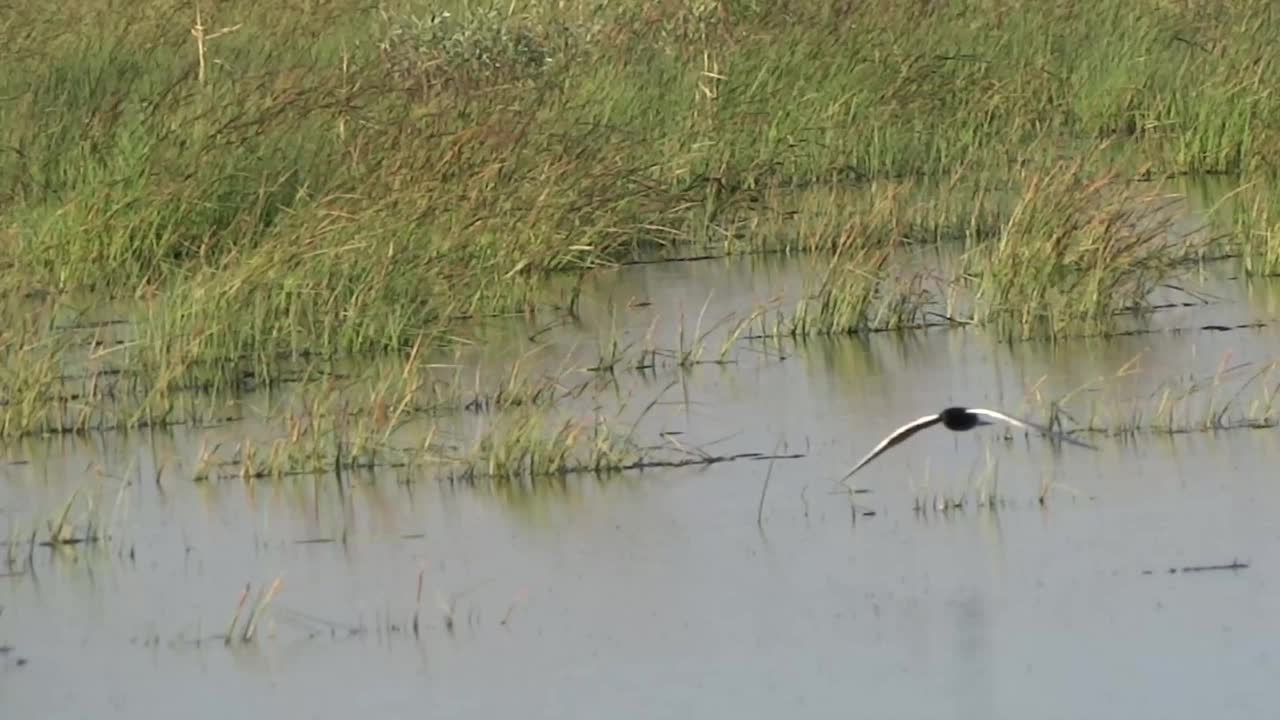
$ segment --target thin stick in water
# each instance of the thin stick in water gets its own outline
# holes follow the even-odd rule
[[[781,441],[775,445],[773,456],[770,461],[762,487],[757,512],[757,524],[761,529],[763,525],[762,520],[764,504],[768,488],[770,483],[773,467],[780,449]]]

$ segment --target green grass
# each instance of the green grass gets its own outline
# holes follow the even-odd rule
[[[1231,235],[1232,246],[1229,251],[1240,254],[1242,270],[1249,276],[1280,276],[1280,185],[1268,184],[1261,187],[1249,187],[1230,203]]]
[[[935,286],[895,265],[903,246],[954,242],[967,249],[964,271],[935,285],[973,297],[967,321],[996,324],[1021,337],[1100,330],[1174,268],[1175,257],[1150,239],[1137,193],[1119,179],[1133,174],[1222,173],[1271,181],[1280,140],[1280,100],[1271,90],[1280,26],[1269,4],[1101,0],[1085,4],[960,0],[939,3],[703,2],[668,0],[646,4],[398,2],[377,7],[351,0],[265,5],[234,0],[201,9],[179,0],[131,3],[78,1],[13,6],[0,29],[0,288],[11,299],[4,316],[13,323],[32,308],[120,303],[130,339],[108,353],[92,353],[44,328],[4,338],[3,434],[112,427],[195,415],[173,401],[179,388],[234,389],[245,370],[268,381],[300,363],[457,345],[475,316],[548,311],[547,277],[615,263],[642,251],[700,249],[825,253],[837,260],[782,332],[803,336],[918,325]],[[62,377],[84,357],[134,374],[133,403],[101,416],[112,397],[73,401]],[[1274,218],[1250,214],[1250,237],[1275,238]],[[698,361],[692,340],[676,352],[680,366]]]
[[[794,312],[778,329],[783,335],[798,338],[851,334],[918,327],[925,321],[924,308],[931,300],[932,295],[922,282],[924,275],[919,272],[906,278],[892,277],[886,269],[893,252],[889,245],[873,249],[863,245],[849,255],[839,254],[816,288],[798,303]]]
[[[1190,259],[1199,257],[1200,247],[1196,242],[1171,235],[1171,224],[1178,216],[1168,210],[1175,195],[1119,180],[1112,175],[1088,174],[1084,160],[1059,163],[1023,178],[1021,194],[999,235],[990,242],[976,242],[965,256],[965,274],[972,284],[974,322],[997,326],[1004,334],[1020,338],[1104,333],[1112,326],[1117,315],[1141,313],[1155,287],[1171,278]]]

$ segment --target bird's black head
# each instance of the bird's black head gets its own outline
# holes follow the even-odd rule
[[[962,407],[948,407],[941,412],[942,421],[944,426],[949,429],[955,431],[969,430],[981,424],[984,424],[979,416]]]

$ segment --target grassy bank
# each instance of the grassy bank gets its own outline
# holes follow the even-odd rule
[[[964,237],[997,261],[1027,258],[1018,238],[1039,236],[1008,211],[981,207],[988,188],[1020,195],[1073,189],[1030,179],[1025,167],[1087,155],[1090,171],[1215,172],[1270,178],[1280,144],[1280,100],[1268,90],[1280,29],[1270,5],[1248,2],[1174,4],[1152,0],[1059,4],[986,0],[935,3],[701,2],[678,0],[612,7],[590,2],[477,3],[241,2],[193,3],[81,1],[13,7],[0,36],[0,266],[9,296],[134,299],[135,342],[120,353],[160,376],[174,365],[240,362],[263,372],[281,357],[407,349],[424,338],[446,344],[459,332],[457,318],[525,310],[542,300],[546,273],[587,269],[649,248],[718,245],[740,250],[777,243],[797,192],[813,193],[800,210],[816,230],[792,244],[814,250],[840,248],[847,207],[876,207],[881,223],[859,229],[863,239]],[[928,217],[916,203],[881,212],[883,180],[945,184],[955,197],[977,197],[974,207]],[[1114,261],[1060,249],[1067,266],[1036,280],[1053,292],[1066,293],[1081,283],[1079,263]],[[1040,296],[987,280],[1002,318]],[[1109,154],[1083,152],[1112,139]]]

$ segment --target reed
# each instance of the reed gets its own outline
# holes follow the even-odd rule
[[[232,1],[201,10],[179,0],[129,4],[81,0],[52,6],[21,6],[0,30],[0,148],[0,262],[7,291],[140,299],[132,359],[151,373],[244,363],[266,376],[284,360],[452,344],[454,318],[535,308],[548,273],[582,272],[646,249],[698,244],[822,247],[847,223],[840,198],[861,183],[880,183],[859,202],[874,205],[885,186],[921,177],[994,191],[1041,192],[1016,177],[1025,157],[1072,157],[1099,141],[1116,140],[1109,155],[1092,155],[1080,174],[1148,165],[1158,172],[1270,173],[1280,136],[1275,94],[1267,92],[1279,36],[1266,4],[1231,2],[1212,9],[1147,0],[1059,8],[1025,2],[995,9],[991,0],[930,4],[745,3],[733,6],[666,0],[641,7],[574,2],[414,4],[382,7],[341,0],[319,10]],[[907,209],[885,228],[914,239],[987,234],[957,210],[929,218]],[[990,288],[990,314],[1021,318],[1042,294]],[[1010,242],[1021,242],[1061,212],[1045,207],[1007,229]],[[789,240],[781,218],[798,209],[812,229]],[[1106,311],[1094,302],[1081,319],[1052,311],[1049,326],[1099,319]],[[1081,290],[1072,273],[1052,273],[1063,294]],[[162,418],[167,407],[156,397],[149,413]]]
[[[1194,240],[1172,236],[1169,228],[1177,216],[1168,211],[1177,196],[1137,186],[1111,174],[1093,175],[1083,160],[1056,163],[1041,172],[1030,172],[1024,177],[1019,199],[997,237],[988,242],[975,242],[965,257],[965,272],[972,288],[975,323],[995,325],[1005,334],[1021,338],[1103,333],[1111,329],[1120,313],[1139,313],[1149,305],[1151,290],[1178,274],[1189,258],[1199,257],[1199,247]]]

